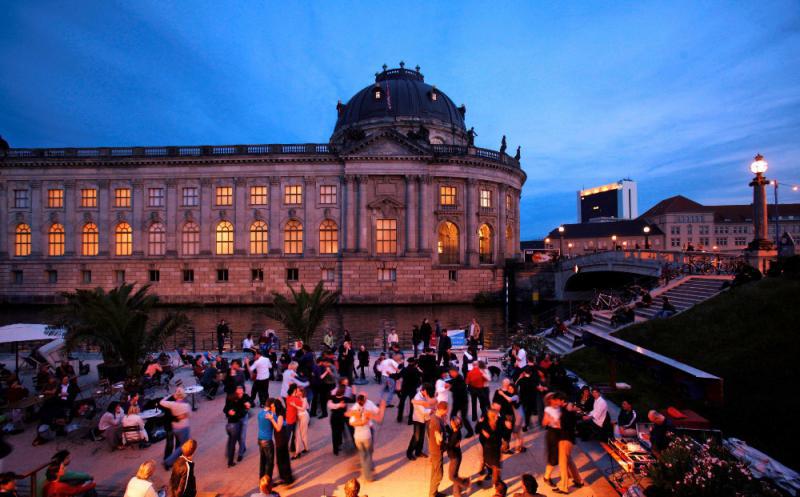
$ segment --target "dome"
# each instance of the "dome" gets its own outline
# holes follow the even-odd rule
[[[463,135],[466,131],[464,120],[465,108],[456,106],[446,94],[434,86],[426,84],[418,68],[414,70],[404,68],[401,62],[401,68],[385,70],[376,74],[375,83],[366,87],[357,93],[344,105],[338,104],[338,117],[333,135],[334,139],[344,130],[356,125],[361,126],[388,122],[430,126],[441,128],[451,134]]]

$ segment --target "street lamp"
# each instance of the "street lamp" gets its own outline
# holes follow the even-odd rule
[[[574,243],[570,242],[568,244],[568,256],[571,257],[571,249],[573,248],[573,244]]]
[[[650,248],[649,245],[649,234],[651,230],[649,226],[645,226],[643,229],[645,240],[645,250],[647,250]]]
[[[772,180],[770,183],[774,186],[774,190],[775,220],[775,244],[780,252],[780,246],[779,211],[778,192],[778,188],[779,184],[777,180]]]
[[[617,237],[616,235],[612,235],[611,237],[612,243],[612,249],[615,250],[617,249],[617,243],[616,245]]]
[[[565,228],[562,224],[561,226],[558,227],[558,231],[560,235],[559,254],[559,256],[562,256],[563,252],[563,244]]]
[[[551,240],[549,237],[547,239],[546,237],[544,241],[545,245],[545,249],[549,248],[549,247]]]
[[[754,238],[747,247],[751,250],[768,250],[772,249],[772,245],[770,241],[767,237],[767,208],[765,187],[768,181],[763,175],[768,168],[768,163],[761,154],[757,154],[750,166],[750,170],[756,176],[749,184],[753,189],[753,202],[754,214],[753,218],[754,230]]]

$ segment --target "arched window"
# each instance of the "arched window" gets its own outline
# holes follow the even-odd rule
[[[25,224],[19,224],[16,228],[15,232],[14,255],[20,257],[29,256],[31,252],[31,229],[29,225]]]
[[[164,255],[166,251],[166,232],[164,226],[158,222],[150,226],[148,234],[148,254],[152,256],[157,256]]]
[[[130,225],[125,222],[121,222],[116,226],[115,233],[115,255],[120,256],[128,256],[132,255],[132,230]]]
[[[334,254],[338,253],[338,226],[334,221],[326,219],[321,224],[319,230],[320,250],[319,248],[320,254]]]
[[[303,226],[299,221],[291,220],[286,223],[284,234],[284,254],[303,254]]]
[[[222,221],[217,225],[215,234],[216,248],[216,255],[233,255],[233,239],[234,241],[233,225],[227,221]]]
[[[457,264],[459,255],[459,234],[457,226],[453,222],[445,221],[439,225],[437,250],[438,250],[440,264]]]
[[[199,226],[193,222],[187,222],[184,226],[181,235],[181,249],[182,255],[195,255],[199,254],[200,238],[200,233]]]
[[[65,249],[65,234],[63,225],[56,223],[51,226],[48,235],[48,256],[63,256]]]
[[[493,244],[491,228],[486,224],[482,224],[479,228],[478,232],[479,242],[479,263],[484,264],[489,264],[493,263]]]
[[[252,222],[250,229],[250,253],[254,255],[264,255],[268,253],[268,228],[265,222],[259,220]]]
[[[93,223],[88,223],[83,226],[81,234],[81,255],[86,256],[97,256],[99,247],[98,232],[97,226]]]

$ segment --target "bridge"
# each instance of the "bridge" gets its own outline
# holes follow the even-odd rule
[[[739,257],[731,255],[702,252],[684,252],[635,249],[636,250],[619,250],[598,252],[562,259],[557,263],[555,271],[555,299],[560,300],[568,300],[572,292],[589,290],[599,286],[592,283],[600,278],[610,281],[609,275],[627,275],[636,278],[656,278],[669,277],[669,273],[679,274],[715,274],[732,272],[733,262]],[[593,273],[606,273],[602,275]]]

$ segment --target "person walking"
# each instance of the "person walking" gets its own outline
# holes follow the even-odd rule
[[[452,410],[451,415],[460,415],[463,421],[461,423],[466,430],[466,437],[470,439],[474,434],[473,428],[469,422],[467,417],[468,405],[468,389],[464,378],[459,373],[458,368],[453,366],[449,370],[449,378],[450,392],[452,400]]]
[[[419,352],[419,347],[422,340],[420,331],[419,326],[415,325],[412,328],[412,336],[413,356],[416,358]]]
[[[482,361],[477,361],[477,367],[472,368],[468,373],[465,379],[470,397],[471,401],[471,407],[472,421],[476,423],[478,419],[477,410],[480,403],[481,416],[485,416],[486,412],[489,407],[489,386],[491,379],[491,375],[487,368],[486,363]]]
[[[552,479],[552,475],[554,468],[559,462],[558,444],[559,440],[561,425],[561,411],[559,403],[554,392],[551,392],[545,395],[544,400],[545,405],[542,426],[546,428],[545,445],[546,466],[543,478],[546,483],[555,489],[556,486]]]
[[[482,447],[483,461],[484,466],[487,472],[484,479],[487,480],[491,479],[494,486],[501,480],[501,472],[502,468],[501,453],[503,441],[506,437],[506,433],[511,430],[512,426],[510,421],[501,419],[500,412],[492,407],[479,422],[476,428],[479,434],[479,440]]]
[[[448,471],[448,475],[453,485],[453,497],[461,497],[462,493],[468,489],[470,485],[469,478],[459,477],[459,471],[462,460],[461,439],[462,419],[458,416],[452,416],[450,422],[446,429],[446,450],[449,460]]]
[[[347,377],[352,385],[354,380],[355,358],[355,353],[352,347],[352,341],[344,341],[338,357],[338,369],[339,377]]]
[[[430,348],[431,337],[433,333],[432,327],[427,318],[424,318],[420,327],[420,333],[422,340],[423,350]]]
[[[238,386],[233,394],[229,395],[224,406],[223,411],[227,418],[226,431],[228,436],[227,449],[227,459],[228,467],[235,467],[234,456],[237,443],[239,446],[238,457],[238,461],[242,461],[246,448],[242,436],[242,426],[246,418],[248,412],[252,405],[249,397],[244,392],[244,386]]]
[[[450,349],[452,348],[452,341],[448,334],[447,330],[441,330],[441,335],[437,339],[437,363],[444,367],[449,366]]]
[[[365,345],[361,345],[358,352],[357,356],[358,360],[358,368],[360,371],[360,376],[361,380],[366,380],[365,370],[369,368],[370,357]]]
[[[406,455],[409,460],[414,460],[419,457],[426,457],[423,452],[426,424],[430,418],[431,412],[436,403],[434,388],[430,383],[424,383],[411,401],[413,408],[412,420],[413,428],[412,436],[407,449]]]
[[[366,394],[362,393],[356,397],[356,403],[350,411],[349,424],[354,427],[354,432],[353,436],[355,445],[359,455],[362,479],[368,482],[373,480],[374,476],[374,465],[372,456],[374,448],[374,443],[372,429],[373,423],[381,423],[385,414],[386,404],[386,400],[381,400],[378,406],[368,400]]]
[[[434,413],[427,422],[426,430],[428,435],[431,470],[429,490],[429,497],[439,497],[445,495],[437,491],[443,476],[443,455],[446,449],[445,438],[445,423],[444,419],[447,415],[448,409],[448,403],[439,401],[436,405]]]
[[[381,375],[381,379],[383,387],[382,390],[381,398],[386,401],[387,407],[395,407],[391,403],[395,394],[396,378],[399,368],[398,362],[392,356],[388,356],[380,363],[379,368]]]
[[[259,463],[259,477],[267,476],[272,477],[275,459],[275,433],[280,432],[284,425],[284,418],[277,412],[275,399],[270,398],[266,402],[263,410],[259,412],[257,416],[258,430],[258,440],[260,456]]]
[[[224,319],[219,321],[219,322],[216,328],[216,333],[218,352],[222,356],[225,340],[229,333],[230,333],[230,329]]]
[[[269,387],[270,373],[272,368],[272,364],[269,358],[263,355],[259,349],[252,349],[254,352],[254,359],[252,363],[245,359],[249,371],[254,374],[250,397],[254,403],[258,400],[260,407],[263,407],[269,396]]]
[[[279,417],[285,420],[280,430],[275,430],[273,435],[275,440],[275,457],[276,463],[281,480],[280,484],[291,485],[294,481],[291,468],[290,451],[290,445],[292,434],[286,421],[287,415],[284,406],[279,400],[275,400],[275,412]]]
[[[328,407],[330,415],[330,420],[332,441],[333,451],[334,455],[338,455],[341,449],[343,441],[343,436],[346,424],[346,418],[345,413],[347,409],[347,404],[352,402],[352,398],[347,396],[347,387],[341,383],[333,393],[328,403]]]
[[[192,439],[187,439],[179,448],[182,455],[180,457],[172,467],[168,490],[168,497],[195,497],[197,493],[195,469],[195,464],[193,460],[193,456],[197,448],[197,442]]]
[[[183,387],[178,387],[172,397],[176,400],[172,401],[162,399],[159,404],[163,407],[169,410],[172,419],[171,426],[173,435],[175,438],[175,449],[170,455],[165,458],[164,463],[165,469],[169,469],[178,459],[182,453],[182,445],[189,440],[190,432],[190,420],[191,406],[185,401],[186,395]]]
[[[577,421],[578,419],[577,410],[573,404],[566,402],[566,397],[562,392],[557,392],[555,396],[561,410],[560,424],[560,428],[558,440],[558,463],[560,474],[560,478],[558,486],[555,492],[566,494],[569,492],[569,479],[570,477],[577,488],[581,488],[584,484],[577,467],[571,455],[575,442]]]
[[[407,399],[409,404],[408,424],[412,425],[413,405],[411,401],[416,394],[421,382],[422,371],[417,367],[416,358],[408,357],[406,367],[401,370],[400,378],[399,402],[397,412],[397,422],[400,423],[403,421],[403,414]]]

